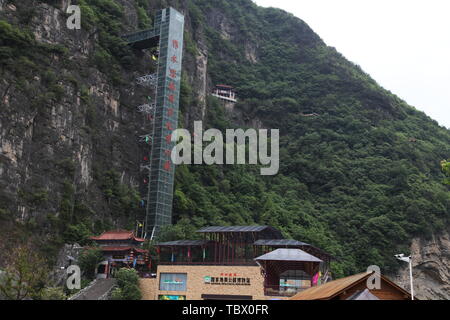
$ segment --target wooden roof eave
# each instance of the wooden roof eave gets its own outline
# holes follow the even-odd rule
[[[343,293],[344,293],[353,287],[359,284],[364,281],[366,281],[369,276],[373,274],[371,273],[367,273],[367,276],[364,277],[352,283],[346,287],[339,290],[338,292],[320,300],[330,300],[338,296]]]

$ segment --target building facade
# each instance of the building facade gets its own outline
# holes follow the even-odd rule
[[[263,300],[267,298],[264,294],[264,279],[259,266],[239,266],[183,265],[159,265],[157,271],[157,276],[156,281],[152,279],[141,279],[141,287],[143,287],[144,299],[151,300],[250,300],[254,299]]]
[[[268,226],[238,226],[236,227],[206,227],[197,232],[203,235],[203,240],[184,240],[161,243],[157,244],[158,260],[157,274],[156,279],[141,279],[141,288],[145,300],[257,300],[286,299],[301,291],[316,285],[323,281],[325,275],[329,275],[329,263],[332,257],[324,251],[303,242],[283,238],[280,231]]]

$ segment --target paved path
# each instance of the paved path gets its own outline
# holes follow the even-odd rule
[[[97,279],[92,287],[90,287],[87,291],[83,292],[80,296],[77,297],[73,300],[98,300],[109,291],[111,290],[111,289],[115,284],[116,283],[115,279]]]

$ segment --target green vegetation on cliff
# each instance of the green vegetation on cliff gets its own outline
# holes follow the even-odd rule
[[[162,237],[168,239],[196,237],[195,230],[206,225],[229,225],[266,224],[279,228],[286,236],[310,243],[328,251],[340,259],[333,266],[338,275],[358,272],[375,263],[388,273],[398,266],[392,255],[407,248],[412,237],[426,237],[449,227],[450,197],[439,163],[450,155],[450,132],[379,85],[357,66],[348,61],[333,48],[328,47],[303,21],[278,9],[258,7],[249,0],[180,0],[176,1],[80,0],[84,28],[93,44],[87,65],[75,66],[67,56],[80,54],[68,45],[44,45],[33,38],[27,11],[17,3],[21,19],[0,18],[0,63],[5,79],[15,79],[11,91],[33,96],[33,106],[55,106],[64,97],[61,84],[70,86],[80,101],[80,107],[74,113],[82,118],[83,137],[92,143],[93,180],[88,188],[78,186],[78,164],[73,161],[72,146],[56,149],[57,162],[44,154],[47,163],[36,162],[31,172],[57,176],[50,188],[42,178],[28,187],[20,186],[20,202],[45,215],[45,219],[29,218],[31,231],[52,239],[56,245],[66,241],[74,242],[113,226],[132,227],[139,214],[135,185],[123,181],[124,172],[139,181],[139,161],[135,145],[136,118],[131,115],[138,100],[130,99],[131,83],[134,76],[141,73],[142,56],[125,46],[119,35],[134,29],[148,27],[156,10],[170,5],[184,12],[186,16],[184,71],[181,101],[182,119],[194,119],[201,104],[195,84],[195,57],[202,46],[208,57],[208,84],[224,83],[236,87],[240,97],[235,111],[241,115],[239,126],[251,126],[254,119],[260,120],[266,128],[280,129],[280,173],[272,177],[260,177],[258,168],[251,166],[181,166],[177,167],[174,203],[174,225],[166,229]],[[120,92],[122,114],[120,118],[109,115],[100,101],[93,99],[88,83],[98,71],[107,78],[111,87]],[[206,118],[207,126],[222,129],[238,127],[218,100],[207,98]],[[0,191],[0,220],[17,218],[15,198],[5,191]],[[47,125],[42,131],[35,130],[35,144],[45,141],[41,149],[53,142]],[[111,133],[104,128],[112,119],[123,130]],[[32,86],[28,80],[37,74],[43,79],[40,87]],[[43,107],[37,119],[46,119],[51,112]],[[71,72],[55,71],[55,64]],[[136,16],[135,25],[130,25],[130,16]],[[57,1],[35,1],[49,3],[58,7]]]
[[[406,250],[412,237],[424,237],[448,228],[450,213],[450,196],[442,182],[443,177],[438,162],[450,154],[450,132],[391,93],[383,89],[357,66],[348,61],[332,48],[328,47],[300,20],[280,10],[259,8],[249,1],[197,1],[190,1],[189,16],[197,27],[206,31],[208,43],[208,71],[213,83],[226,83],[236,87],[241,101],[235,107],[250,119],[260,118],[266,128],[279,128],[281,133],[280,172],[276,177],[260,177],[256,168],[246,166],[178,167],[174,212],[178,221],[174,234],[178,236],[192,236],[196,227],[209,224],[268,224],[279,228],[289,237],[312,243],[329,251],[341,259],[335,265],[335,271],[341,274],[357,272],[372,264],[380,265],[384,272],[393,271],[398,264],[392,256],[400,250]],[[223,111],[211,102],[208,107],[210,126],[222,128]],[[220,27],[221,23],[232,27],[228,37]]]

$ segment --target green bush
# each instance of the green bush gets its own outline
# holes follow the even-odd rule
[[[120,288],[124,288],[127,284],[137,285],[138,284],[139,276],[135,269],[132,269],[122,268],[116,273],[115,277],[117,280],[118,285]]]
[[[66,300],[67,298],[62,288],[54,287],[52,288],[45,288],[42,293],[41,300]]]
[[[142,296],[141,292],[138,286],[139,285],[131,284],[126,284],[122,290],[122,300],[141,300]]]
[[[123,300],[123,297],[121,288],[116,288],[112,291],[111,296],[111,300]]]
[[[113,300],[140,300],[142,296],[139,288],[138,283],[139,277],[137,271],[134,269],[121,268],[115,275],[117,282],[118,288],[114,289],[111,296]]]
[[[101,250],[97,249],[87,249],[89,250],[84,250],[81,254],[78,260],[79,265],[82,272],[85,277],[92,280],[96,277],[95,276],[96,269],[99,263],[103,261],[104,258]]]
[[[111,295],[111,299],[114,300],[141,300],[142,296],[139,287],[136,285],[127,284],[123,289],[119,288],[115,288],[112,292]]]

